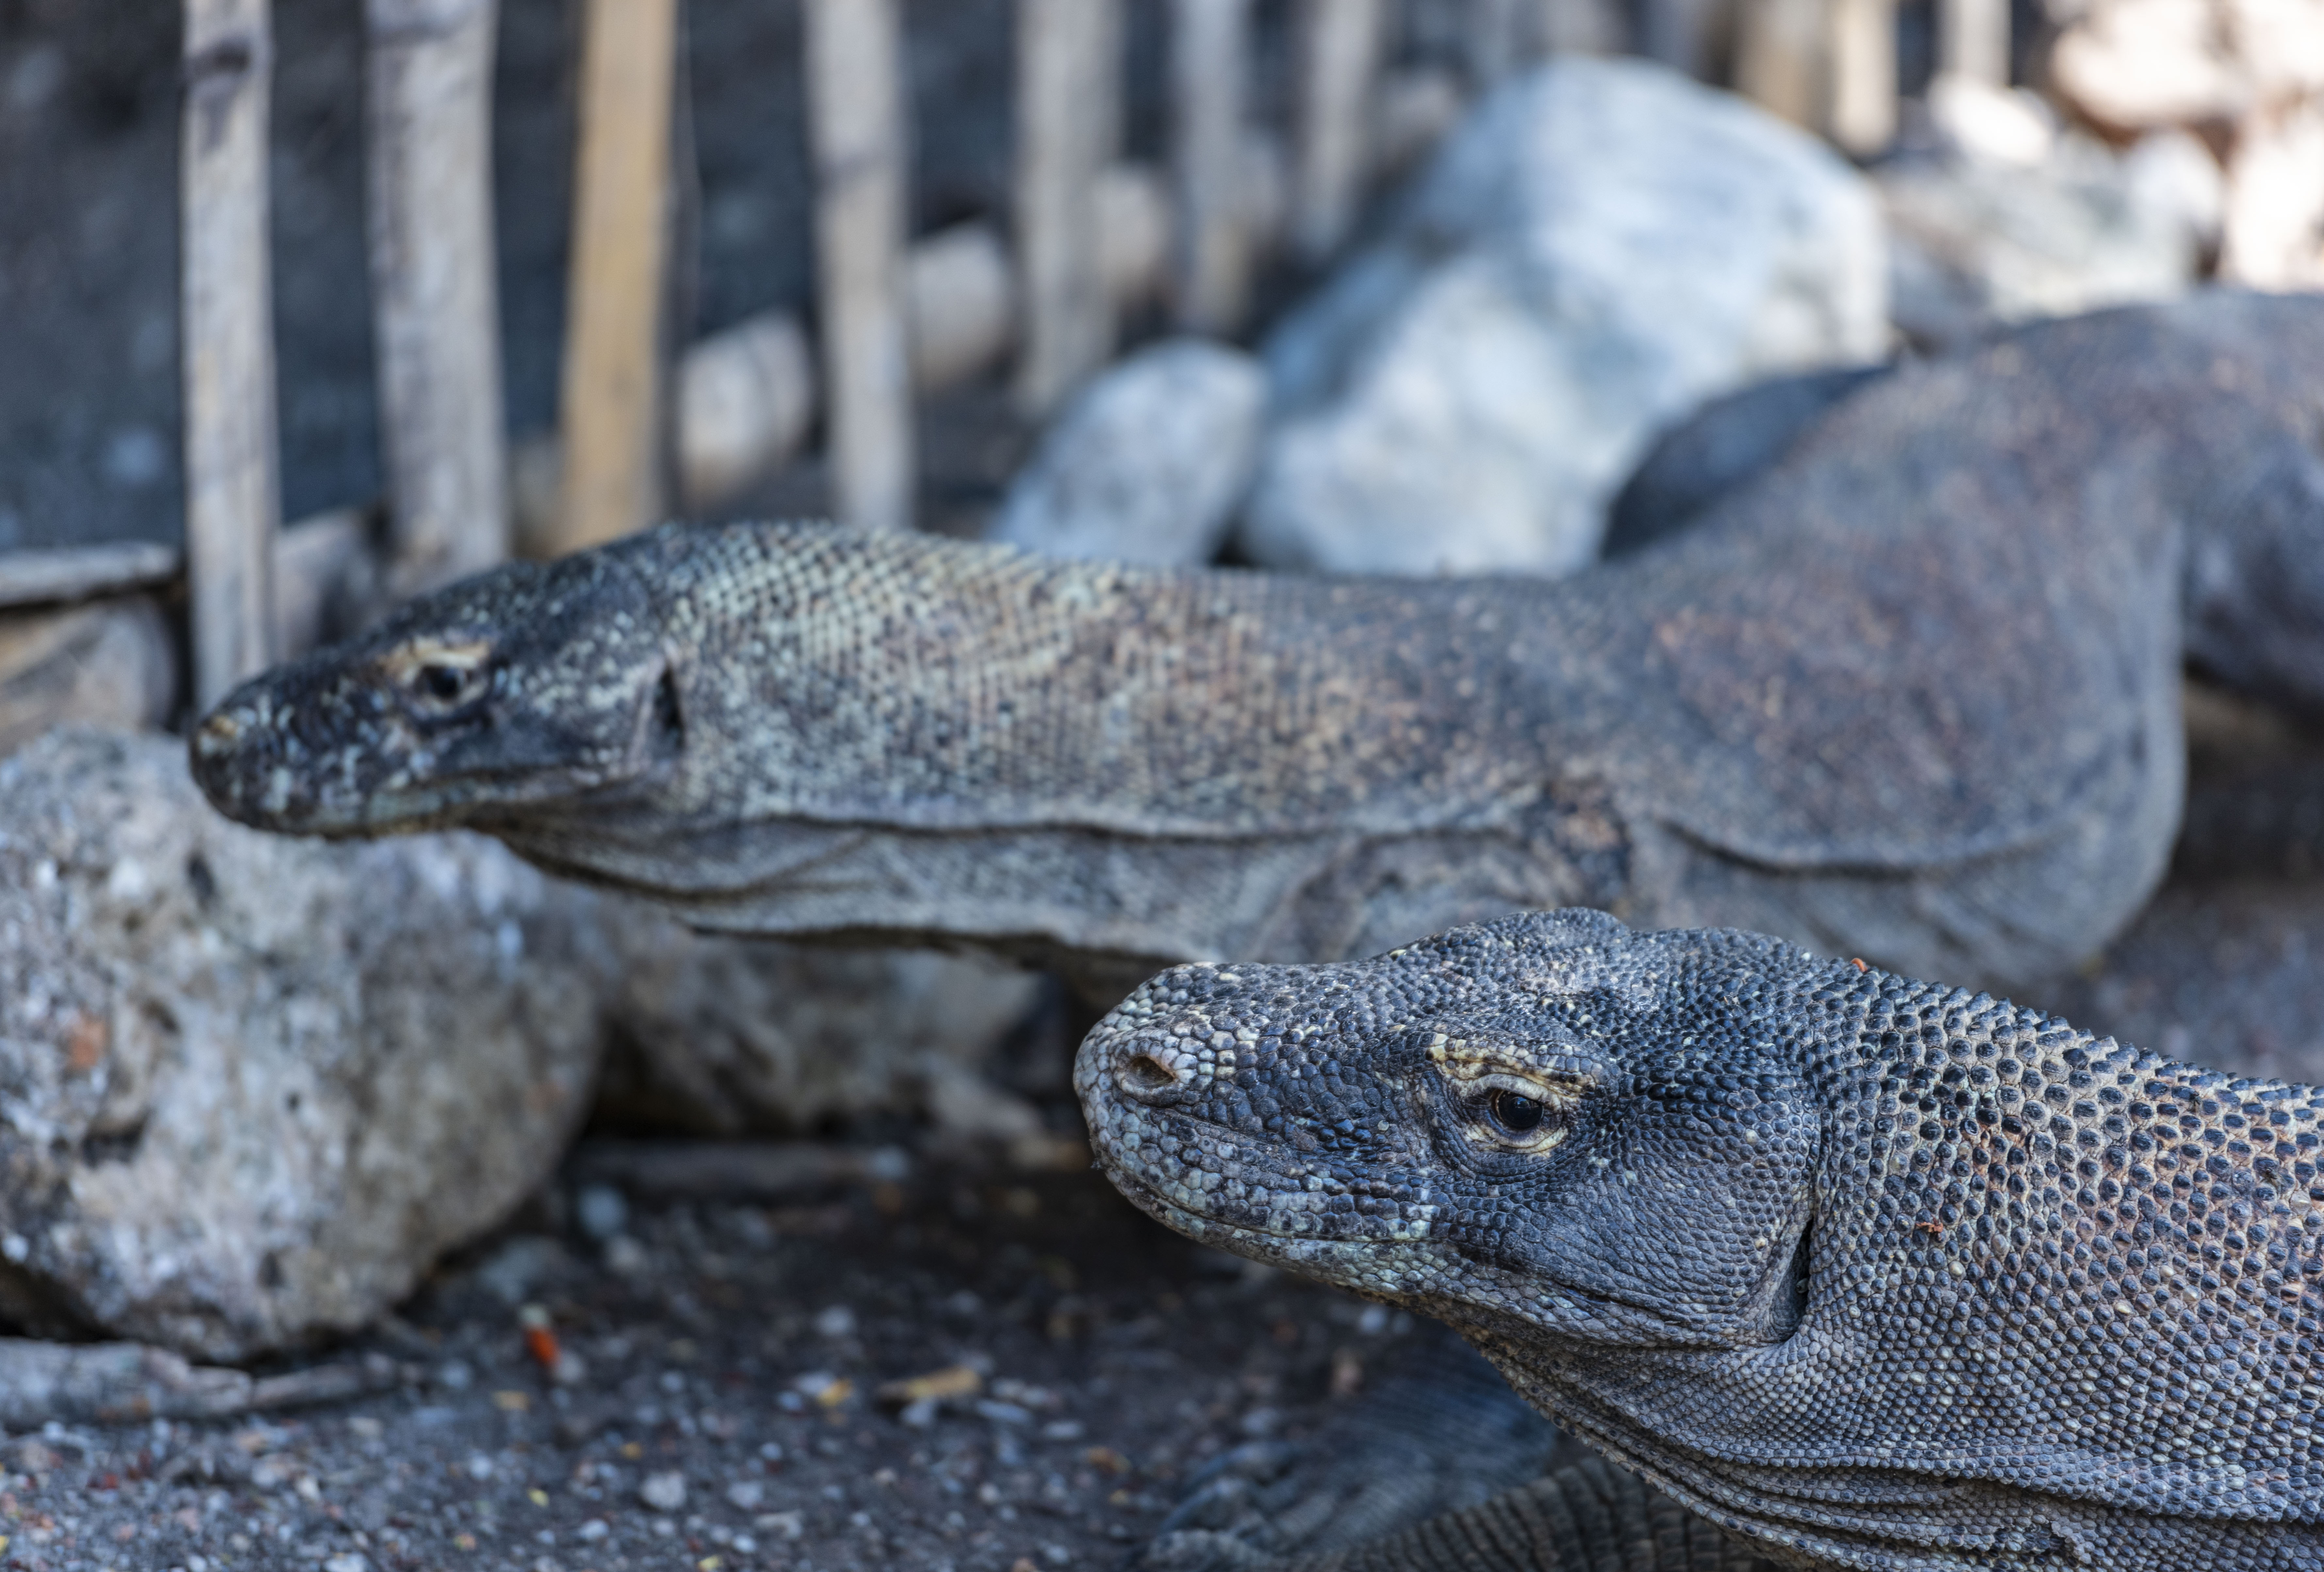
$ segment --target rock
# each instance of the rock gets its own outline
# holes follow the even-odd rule
[[[1049,427],[1031,461],[1014,481],[988,530],[989,538],[1055,556],[1162,565],[1206,563],[1214,556],[1251,476],[1267,398],[1266,377],[1254,358],[1222,345],[1176,339],[1123,359],[1091,382]]]
[[[2272,291],[2324,289],[2324,98],[2312,98],[2270,108],[2250,117],[2241,128],[2228,166],[2220,273],[2223,277]]]
[[[687,1498],[687,1482],[681,1473],[672,1470],[653,1473],[646,1475],[639,1488],[639,1495],[644,1504],[655,1511],[665,1513],[673,1513],[683,1508]]]
[[[159,724],[166,717],[178,688],[171,639],[152,600],[134,596],[75,606],[0,613],[0,755],[22,747],[57,724],[69,720],[131,728]]]
[[[599,1046],[602,981],[617,966],[594,898],[558,887],[485,838],[462,836],[336,846],[254,835],[212,814],[188,779],[180,742],[73,728],[49,735],[0,769],[0,1317],[38,1333],[109,1331],[206,1358],[235,1359],[358,1327],[410,1290],[436,1255],[492,1227],[541,1181],[585,1112]]]
[[[187,779],[181,744],[167,737],[68,728],[0,763],[0,1322],[47,1336],[106,1332],[205,1359],[237,1359],[357,1329],[410,1291],[438,1256],[496,1225],[546,1179],[585,1116],[609,1045],[619,1051],[597,1105],[610,1121],[719,1131],[794,1131],[865,1114],[918,1114],[959,1133],[1017,1141],[1038,1115],[977,1073],[994,1045],[1025,1013],[1042,985],[1033,976],[934,955],[818,950],[695,936],[659,913],[548,879],[485,838],[463,835],[334,844],[256,835],[213,814]],[[502,1252],[506,1298],[521,1299],[540,1263]]]
[[[1565,58],[1510,81],[1489,96],[1439,153],[1381,241],[1352,259],[1269,337],[1265,351],[1282,421],[1266,444],[1240,541],[1255,560],[1283,566],[1364,572],[1572,571],[1595,556],[1608,501],[1657,430],[1705,398],[1766,375],[1880,357],[1887,338],[1881,227],[1871,188],[1829,148],[1760,110],[1647,63]]]
[[[2061,32],[2050,52],[2049,82],[2067,104],[2092,121],[2119,132],[2235,120],[2258,106],[2280,105],[2324,89],[2324,5],[2315,0],[2098,0]]]
[[[640,911],[638,920],[660,934],[633,932],[623,940],[627,957],[612,1013],[613,1042],[600,1096],[600,1123],[702,1135],[798,1134],[877,1112],[922,1116],[958,1133],[1010,1139],[1019,1134],[1011,1118],[1038,1122],[1032,1108],[982,1078],[980,1071],[1001,1039],[1028,1014],[1042,988],[1039,977],[990,960],[924,952],[857,951],[687,935],[667,918]]]
[[[2036,162],[1996,156],[1968,138],[1937,156],[1894,161],[1877,177],[1891,230],[1891,312],[1899,329],[1924,349],[1971,343],[2004,324],[2177,297],[2196,284],[2209,231],[2216,228],[2219,185],[2217,166],[2200,144],[2181,133],[2163,133],[2119,157],[2087,136],[2063,135]]]

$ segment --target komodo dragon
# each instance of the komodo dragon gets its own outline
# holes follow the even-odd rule
[[[1366,1550],[1296,1564],[1397,1572],[1555,1568],[1809,1567],[2227,1572],[2324,1567],[2324,1091],[2223,1076],[2095,1039],[2055,1018],[1737,931],[1636,932],[1596,911],[1504,917],[1351,964],[1182,966],[1146,982],[1086,1038],[1074,1076],[1101,1164],[1138,1207],[1193,1238],[1448,1320],[1544,1412],[1738,1542],[1733,1556],[1638,1537],[1660,1503],[1601,1469],[1576,1471]]]
[[[2323,301],[2224,294],[2037,327],[1977,356],[1897,371],[1839,405],[1770,468],[1676,541],[1567,582],[1342,580],[1043,561],[1005,549],[775,524],[664,529],[549,566],[511,565],[417,603],[369,634],[244,685],[197,729],[192,768],[215,803],[245,823],[297,833],[374,834],[466,824],[553,871],[659,897],[701,927],[771,936],[978,943],[1133,977],[1179,959],[1338,959],[1508,910],[1587,902],[1647,923],[1735,923],[1931,974],[2020,978],[2080,958],[2135,910],[2163,869],[2182,790],[2177,691],[2183,606],[2230,677],[2324,705],[2324,571]]]

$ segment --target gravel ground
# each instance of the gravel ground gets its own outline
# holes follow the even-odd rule
[[[361,1346],[403,1361],[416,1377],[402,1392],[242,1425],[49,1429],[7,1443],[1,1508],[9,1568],[1035,1568],[1107,1566],[1151,1531],[1192,1466],[1250,1437],[1300,1432],[1396,1344],[1409,1320],[1187,1244],[1136,1214],[1093,1172],[1023,1174],[952,1163],[782,1205],[704,1203],[626,1209],[615,1191],[565,1196],[570,1225],[515,1231],[432,1284],[398,1323]],[[546,1318],[563,1370],[546,1365],[525,1322]],[[923,1401],[883,1386],[927,1376]]]

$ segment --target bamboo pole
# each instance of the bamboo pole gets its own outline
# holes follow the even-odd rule
[[[1829,134],[1847,153],[1864,158],[1885,150],[1895,138],[1897,122],[1896,29],[1895,0],[1831,0],[1830,91]]]
[[[906,310],[907,136],[898,0],[806,0],[807,99],[816,177],[819,310],[834,511],[842,522],[865,529],[906,529],[912,522],[915,458]]]
[[[1320,263],[1343,244],[1356,215],[1370,167],[1371,119],[1388,15],[1383,0],[1302,0],[1296,18],[1296,96],[1291,232],[1296,255],[1310,265]]]
[[[1244,197],[1244,114],[1249,0],[1173,0],[1170,51],[1173,180],[1176,205],[1173,276],[1176,313],[1181,327],[1198,333],[1225,334],[1239,326],[1248,304],[1250,263]]]
[[[662,316],[668,251],[668,192],[677,0],[586,0],[579,96],[579,130],[560,421],[563,440],[559,515],[548,543],[558,551],[577,550],[630,532],[664,512]]]
[[[267,141],[272,43],[266,0],[186,0],[184,42],[185,93],[180,164],[186,534],[196,703],[206,707],[270,661],[274,647],[271,567],[280,505],[269,244]]]
[[[1042,414],[1109,357],[1114,337],[1114,316],[1102,278],[1098,185],[1120,145],[1122,63],[1120,0],[1018,0],[1014,225],[1023,300],[1023,340],[1015,381],[1018,403],[1028,414]]]
[[[369,258],[395,593],[418,593],[490,566],[508,556],[510,542],[491,179],[491,93],[497,0],[368,0]]]
[[[2011,63],[2011,11],[2009,0],[1941,0],[1938,39],[1941,72],[1998,88],[2008,86]]]

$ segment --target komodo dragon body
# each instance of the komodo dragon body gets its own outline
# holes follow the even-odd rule
[[[1934,974],[2022,976],[2080,957],[2134,911],[2163,868],[2181,793],[2176,697],[2183,606],[2292,604],[2287,615],[2219,616],[2221,660],[2254,683],[2324,700],[2314,606],[2324,606],[2324,483],[2311,444],[2324,423],[2324,302],[2226,295],[2040,327],[1973,357],[1902,370],[1867,386],[1680,540],[1568,582],[1337,580],[1043,561],[1005,549],[775,524],[665,529],[550,566],[512,565],[415,604],[370,634],[245,685],[197,731],[192,764],[214,802],[244,822],[291,832],[363,835],[466,824],[550,869],[659,897],[702,927],[772,936],[978,943],[1133,975],[1177,959],[1335,959],[1508,910],[1588,902],[1646,922],[1746,925]]]
[[[2324,1211],[2319,1170],[2324,1092],[2176,1065],[2002,1003],[1730,931],[1634,932],[1597,912],[1505,917],[1354,964],[1181,966],[1146,983],[1087,1037],[1075,1073],[1100,1162],[1143,1210],[1199,1240],[1447,1319],[1556,1421],[1777,1565],[1808,1567],[2230,1572],[2324,1567]],[[1671,1568],[1751,1563],[1618,1558],[1594,1532],[1548,1558],[1537,1526],[1605,1485],[1572,1476],[1333,1565],[1425,1572],[1566,1565]]]

